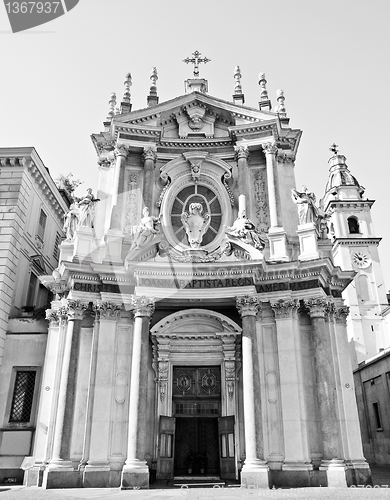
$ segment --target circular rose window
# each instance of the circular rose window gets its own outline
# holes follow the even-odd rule
[[[201,203],[203,210],[201,215],[209,214],[211,218],[210,226],[207,231],[203,236],[201,246],[205,246],[212,242],[217,235],[221,225],[222,216],[221,205],[217,195],[208,187],[198,184],[194,184],[185,188],[177,194],[172,205],[171,216],[171,223],[174,234],[178,241],[187,246],[189,245],[187,235],[181,220],[181,216],[183,212],[189,213],[189,206],[193,203]]]

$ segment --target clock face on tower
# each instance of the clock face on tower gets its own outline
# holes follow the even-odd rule
[[[351,256],[353,265],[359,268],[364,268],[369,267],[371,263],[371,259],[368,253],[361,251],[354,251]]]

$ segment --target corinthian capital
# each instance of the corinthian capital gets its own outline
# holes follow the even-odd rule
[[[50,324],[50,325],[57,324],[60,322],[60,315],[58,309],[49,309],[45,311],[46,315],[46,320],[48,320]]]
[[[93,307],[96,313],[98,319],[117,320],[119,317],[121,309],[121,306],[108,301],[105,302],[97,300]]]
[[[248,146],[244,145],[238,145],[234,146],[235,152],[235,157],[236,161],[240,159],[243,159],[248,160],[250,155],[249,151]]]
[[[316,297],[305,300],[304,301],[305,305],[309,310],[310,317],[325,317],[325,314],[327,314],[329,310],[329,302],[327,299],[320,297]]]
[[[153,315],[155,307],[155,299],[153,298],[143,296],[139,296],[131,295],[131,305],[135,316],[146,316],[150,318]]]
[[[270,304],[273,311],[276,319],[281,319],[292,318],[297,312],[299,306],[299,302],[297,299],[285,300],[280,300]]]
[[[155,162],[157,158],[157,155],[155,149],[151,147],[146,147],[148,148],[144,148],[143,157],[143,161],[150,160],[154,162]]]
[[[63,298],[61,308],[58,308],[57,312],[59,316],[62,321],[69,320],[81,320],[84,318],[85,312],[88,308],[88,304],[80,300],[64,299]]]
[[[262,144],[262,146],[263,149],[266,154],[273,154],[273,155],[277,154],[278,149],[275,142],[269,142]]]
[[[350,311],[350,308],[347,306],[335,307],[334,316],[337,323],[346,323],[346,319]]]
[[[257,296],[241,296],[236,298],[236,306],[242,318],[249,315],[256,316],[261,310],[261,304]]]
[[[114,153],[116,157],[119,156],[127,157],[128,151],[129,151],[129,147],[123,144],[117,144],[115,148]]]

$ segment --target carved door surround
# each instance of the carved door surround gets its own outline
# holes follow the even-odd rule
[[[151,329],[151,334],[153,346],[153,366],[156,376],[155,380],[157,385],[156,409],[157,423],[161,416],[173,416],[173,366],[221,366],[221,416],[237,415],[238,402],[237,385],[237,373],[241,365],[240,360],[240,344],[241,328],[228,317],[216,312],[200,309],[189,309],[174,313],[164,318]],[[159,430],[156,424],[155,437],[157,444]],[[237,440],[237,453],[239,445]],[[240,456],[238,452],[235,456]]]

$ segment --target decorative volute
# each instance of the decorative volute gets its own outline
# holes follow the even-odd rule
[[[262,110],[270,111],[271,109],[271,103],[268,97],[268,93],[266,87],[267,81],[265,77],[265,73],[261,72],[259,75],[260,94],[259,109]]]
[[[149,95],[147,99],[147,103],[148,107],[152,107],[158,105],[159,99],[157,93],[157,84],[158,76],[156,67],[152,67],[152,72],[150,77],[151,83]]]
[[[241,81],[240,81],[242,76],[241,73],[239,66],[236,66],[235,69],[234,75],[235,81],[235,85],[233,99],[234,103],[243,105],[245,101],[243,92],[242,91]]]

